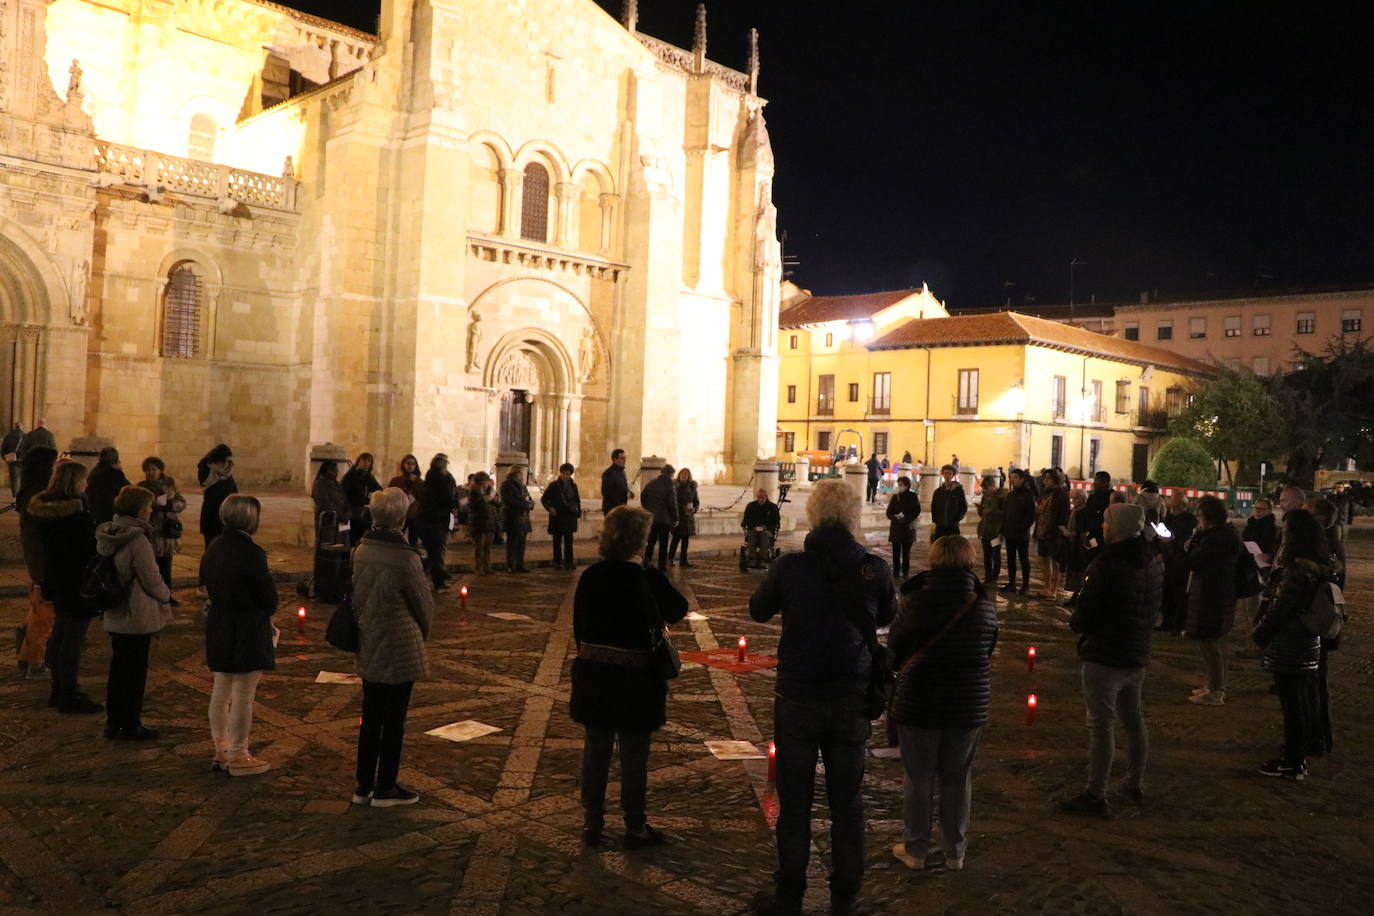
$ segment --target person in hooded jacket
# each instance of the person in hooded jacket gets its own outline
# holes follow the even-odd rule
[[[382,489],[374,474],[375,459],[371,452],[362,452],[355,460],[352,466],[343,476],[341,483],[342,490],[348,505],[347,516],[350,526],[350,542],[356,545],[371,525],[368,509],[368,503],[372,494]]]
[[[131,485],[122,489],[113,501],[113,519],[96,529],[96,551],[100,556],[113,557],[116,575],[121,583],[128,582],[128,592],[124,600],[103,612],[103,624],[111,642],[111,657],[107,685],[105,738],[125,740],[148,740],[158,737],[157,731],[144,726],[141,719],[152,638],[172,621],[171,594],[161,575],[152,541],[153,532],[149,520],[155,497],[149,489]]]
[[[48,486],[58,454],[52,448],[36,447],[29,450],[20,463],[20,488],[14,500],[19,518],[19,534],[23,556],[30,581],[29,604],[19,655],[19,663],[27,678],[40,678],[48,675],[45,659],[46,648],[54,625],[54,610],[51,602],[43,597],[41,586],[44,566],[40,530],[29,511],[31,500]]]
[[[933,799],[938,779],[940,799],[939,819],[943,838],[946,869],[957,870],[963,868],[971,810],[972,766],[981,727],[987,722],[990,699],[990,658],[996,644],[998,630],[994,600],[972,572],[975,556],[972,544],[962,536],[946,536],[931,545],[930,569],[902,585],[900,608],[890,630],[889,643],[899,675],[888,715],[897,725],[904,771],[903,790],[904,841],[893,847],[894,856],[912,870],[925,867],[935,809]]]
[[[55,619],[44,657],[53,682],[49,703],[63,713],[87,714],[101,712],[103,707],[88,697],[79,687],[79,668],[87,630],[96,613],[79,594],[85,570],[95,551],[95,524],[83,501],[87,474],[86,468],[73,460],[56,464],[49,486],[30,500],[29,513],[38,530],[43,561],[42,596],[53,604]]]
[[[787,553],[775,561],[748,603],[752,620],[766,622],[782,612],[774,706],[774,718],[779,812],[776,835],[779,863],[773,892],[761,892],[755,899],[755,912],[797,913],[804,895],[811,838],[811,813],[818,753],[824,760],[825,782],[830,807],[832,870],[830,880],[831,912],[849,912],[861,888],[864,865],[864,809],[862,791],[866,745],[872,730],[864,698],[873,661],[867,633],[890,623],[895,615],[895,593],[888,563],[867,551],[855,537],[861,522],[862,504],[857,493],[840,479],[818,481],[807,502],[806,511],[811,528],[801,553]]]
[[[1072,631],[1080,634],[1078,646],[1089,731],[1089,769],[1086,789],[1080,794],[1059,804],[1059,811],[1077,815],[1111,816],[1106,791],[1115,752],[1114,725],[1119,716],[1127,736],[1128,771],[1122,788],[1126,797],[1137,805],[1143,804],[1145,771],[1148,757],[1148,734],[1143,711],[1142,690],[1149,659],[1154,621],[1159,613],[1164,569],[1155,549],[1143,539],[1144,517],[1140,506],[1114,503],[1104,514],[1104,535],[1108,542],[1089,565],[1069,624]]]
[[[100,450],[98,462],[89,472],[86,499],[88,507],[97,526],[110,521],[114,514],[113,504],[118,493],[131,483],[123,472],[118,450],[112,447],[105,447]]]
[[[1027,472],[1023,469],[1013,468],[1009,475],[1010,486],[1004,503],[1002,534],[1006,543],[1008,580],[1001,590],[1008,593],[1017,593],[1017,566],[1019,561],[1022,574],[1022,582],[1019,589],[1021,595],[1028,594],[1030,586],[1029,542],[1031,529],[1035,525],[1037,510],[1037,499]]]
[[[1284,512],[1281,544],[1260,605],[1259,618],[1253,631],[1253,640],[1266,650],[1261,665],[1272,673],[1283,716],[1283,741],[1279,756],[1259,765],[1261,775],[1300,781],[1308,775],[1306,755],[1320,746],[1318,682],[1322,641],[1301,621],[1301,615],[1311,608],[1317,590],[1335,584],[1328,545],[1317,519],[1307,510],[1294,509]]]
[[[1215,496],[1203,496],[1196,505],[1200,526],[1187,543],[1183,562],[1186,567],[1184,636],[1197,642],[1206,670],[1205,683],[1188,698],[1196,705],[1215,706],[1225,705],[1226,669],[1223,641],[1235,624],[1237,564],[1250,561],[1238,533],[1230,523],[1225,505]]]
[[[237,486],[233,476],[234,464],[230,447],[222,443],[215,446],[198,462],[198,480],[203,488],[203,497],[200,513],[199,528],[207,548],[223,530],[219,508],[230,495],[237,493]]]
[[[559,476],[546,488],[541,496],[541,503],[548,513],[548,530],[553,539],[552,563],[555,568],[575,569],[576,561],[573,552],[573,536],[577,530],[582,508],[579,489],[573,477],[575,469],[571,463],[563,463],[559,469]]]
[[[910,552],[916,538],[917,525],[922,509],[919,497],[912,489],[910,477],[902,476],[897,479],[897,490],[890,496],[885,515],[890,521],[889,536],[893,554],[893,571],[898,578],[910,575]]]

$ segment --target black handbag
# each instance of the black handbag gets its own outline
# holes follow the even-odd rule
[[[174,515],[169,514],[164,517],[161,534],[165,539],[180,539],[183,535],[183,525],[179,518]]]
[[[359,627],[351,605],[351,596],[346,596],[342,602],[337,606],[328,623],[325,634],[326,640],[330,645],[342,651],[353,653],[359,652],[360,638]]]
[[[856,569],[850,573],[843,604],[846,618],[863,635],[871,656],[869,679],[865,692],[866,713],[870,721],[878,719],[886,712],[895,689],[896,674],[891,650],[878,642],[876,630],[876,621],[860,604],[864,590]]]

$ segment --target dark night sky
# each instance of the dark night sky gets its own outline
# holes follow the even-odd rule
[[[1133,300],[1146,288],[1167,297],[1253,289],[1374,286],[1374,65],[1370,54],[1374,4],[1230,2],[936,2],[932,0],[715,0],[709,3],[709,57],[742,70],[749,26],[761,30],[762,92],[777,160],[776,200],[798,283],[824,295],[928,284],[952,305],[1000,304],[1007,289],[1015,301],[1066,302],[1070,258],[1078,257],[1077,299]],[[689,47],[696,0],[640,0],[640,31]],[[378,0],[295,0],[293,5],[373,31]],[[618,17],[621,0],[595,0]]]

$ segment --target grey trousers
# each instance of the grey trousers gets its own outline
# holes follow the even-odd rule
[[[1226,667],[1225,652],[1223,648],[1224,636],[1215,639],[1205,640],[1199,640],[1197,644],[1204,663],[1206,675],[1206,686],[1209,691],[1216,692],[1224,692],[1226,688]]]
[[[1148,753],[1148,734],[1143,713],[1142,696],[1145,668],[1116,668],[1093,662],[1083,662],[1082,677],[1089,732],[1089,760],[1087,790],[1100,798],[1105,798],[1115,750],[1114,726],[1117,716],[1121,719],[1127,738],[1128,769],[1125,782],[1130,788],[1142,788]]]
[[[939,788],[939,819],[947,859],[963,859],[967,845],[967,834],[971,815],[972,767],[980,731],[979,727],[960,729],[931,729],[897,724],[903,771],[903,813],[906,854],[922,860],[928,851],[933,817],[935,811],[934,796],[937,783]]]

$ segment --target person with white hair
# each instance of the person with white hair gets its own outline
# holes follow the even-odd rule
[[[750,600],[750,617],[763,623],[782,613],[774,709],[779,814],[777,824],[778,867],[773,892],[761,891],[755,901],[756,912],[798,912],[806,886],[817,756],[823,756],[827,796],[830,802],[832,871],[830,881],[832,912],[849,912],[859,892],[864,868],[864,810],[862,792],[866,744],[872,730],[865,695],[877,648],[875,628],[888,625],[896,614],[896,597],[889,565],[857,541],[862,507],[859,495],[840,479],[819,481],[807,501],[806,514],[811,527],[802,552],[780,556]]]

